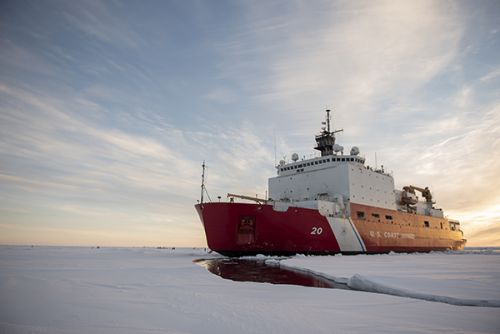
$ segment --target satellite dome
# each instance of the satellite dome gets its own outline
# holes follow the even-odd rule
[[[297,153],[293,153],[291,158],[293,158],[291,159],[295,162],[298,161],[299,157]]]
[[[355,156],[359,154],[360,152],[359,148],[356,146],[354,146],[351,148],[350,155],[354,155]]]
[[[285,160],[280,160],[279,165],[280,163],[280,166],[286,165],[284,164],[286,163]]]
[[[343,151],[343,146],[342,146],[338,144],[334,144],[336,145],[333,145],[333,151],[337,153],[338,152]]]

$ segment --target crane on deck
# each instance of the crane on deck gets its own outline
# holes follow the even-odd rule
[[[267,203],[267,200],[261,198],[248,196],[240,195],[228,193],[227,196],[227,197],[231,199],[231,202],[234,198],[238,198],[252,201],[256,202],[260,204],[264,204]]]
[[[402,189],[408,192],[408,193],[415,194],[415,191],[419,191],[426,200],[427,203],[433,204],[436,203],[432,201],[432,195],[428,187],[423,188],[411,185],[409,186],[402,187],[404,188]]]

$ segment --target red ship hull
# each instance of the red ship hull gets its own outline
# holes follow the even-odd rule
[[[204,203],[195,206],[204,227],[209,248],[223,255],[234,256],[262,254],[274,255],[303,254],[366,253],[409,252],[422,252],[463,249],[465,242],[461,231],[451,229],[446,219],[413,214],[355,204],[351,204],[351,212],[364,211],[366,219],[351,218],[351,222],[356,228],[358,237],[363,245],[363,251],[348,251],[342,250],[331,226],[326,217],[320,214],[318,210],[290,206],[287,211],[275,211],[272,205],[262,204],[230,203]],[[377,219],[371,214],[376,213]]]

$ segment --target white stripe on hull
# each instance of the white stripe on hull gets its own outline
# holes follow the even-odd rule
[[[338,244],[341,252],[366,252],[366,248],[362,239],[352,221],[348,218],[325,217],[327,220],[334,234]]]

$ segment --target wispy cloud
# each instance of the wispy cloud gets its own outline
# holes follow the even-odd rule
[[[124,21],[116,15],[122,7],[112,2],[108,3],[103,3],[99,1],[88,1],[84,3],[73,2],[65,4],[67,5],[63,12],[63,16],[67,22],[83,32],[103,42],[125,47],[132,48],[138,47],[142,38]]]
[[[500,68],[498,68],[486,74],[482,77],[480,79],[481,82],[485,82],[487,81],[494,80],[500,77]]]
[[[144,224],[144,230],[148,230],[160,216],[164,217],[162,231],[185,235],[199,224],[192,206],[198,197],[201,159],[209,159],[210,177],[214,199],[217,194],[223,195],[233,186],[247,190],[255,186],[254,181],[241,182],[251,169],[260,170],[270,154],[255,135],[246,128],[233,128],[219,127],[213,132],[194,132],[177,130],[165,123],[139,122],[143,130],[150,129],[150,135],[132,135],[113,127],[105,126],[78,114],[78,105],[93,105],[79,96],[75,97],[67,96],[62,100],[2,84],[0,91],[9,107],[1,107],[2,126],[0,152],[3,167],[0,180],[15,197],[11,202],[25,198],[23,206],[30,208],[39,197],[48,204],[46,208],[58,215],[74,217],[79,221],[85,218],[104,223],[111,227],[110,221],[121,221],[121,225],[129,229],[135,229],[140,224]],[[259,172],[262,183],[259,192],[264,195],[265,175]],[[218,152],[213,158],[206,152]],[[18,168],[20,163],[28,167]]]
[[[275,133],[278,159],[297,151],[301,155],[310,155],[324,106],[334,107],[335,126],[345,128],[338,141],[346,147],[357,145],[372,165],[374,153],[394,174],[399,187],[410,183],[430,186],[442,207],[464,221],[473,239],[482,240],[481,228],[493,228],[486,222],[499,222],[494,205],[500,201],[497,153],[500,139],[498,60],[485,53],[497,47],[498,27],[487,20],[483,21],[486,34],[474,32],[487,6],[470,13],[465,3],[432,1],[290,2],[273,1],[264,3],[240,3],[229,7],[181,2],[163,4],[162,11],[129,3],[54,3],[41,10],[25,5],[14,6],[8,17],[1,13],[0,46],[0,167],[2,221],[12,237],[18,227],[25,239],[29,231],[56,230],[67,236],[86,235],[79,240],[111,240],[116,227],[136,233],[144,241],[157,232],[170,241],[195,235],[197,244],[204,243],[200,225],[192,206],[198,197],[202,159],[208,162],[208,189],[213,197],[230,192],[264,195],[267,178],[275,173],[273,145]],[[121,243],[127,240],[125,231],[119,237]],[[25,19],[34,14],[37,20]],[[141,228],[150,232],[139,234]]]

